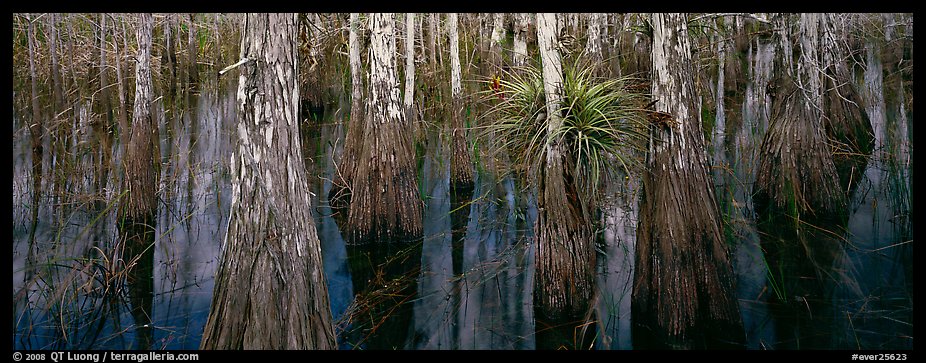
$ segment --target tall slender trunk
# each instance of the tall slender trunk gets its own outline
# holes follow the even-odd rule
[[[58,55],[59,44],[58,46],[57,14],[52,13],[48,15],[48,28],[49,50],[51,58],[51,71],[54,101],[54,111],[57,116],[57,112],[63,112],[65,107],[64,104],[64,89],[60,75],[61,73]]]
[[[128,121],[128,115],[126,99],[126,88],[125,79],[123,75],[123,64],[126,63],[124,52],[128,51],[125,47],[127,35],[125,29],[125,22],[122,20],[123,38],[123,47],[120,49],[118,41],[114,40],[113,44],[115,49],[116,59],[115,67],[118,87],[119,101],[119,105],[117,117],[117,124],[120,131],[119,138],[120,142],[128,142],[130,127]]]
[[[176,95],[177,87],[177,69],[176,44],[173,32],[175,31],[173,24],[174,14],[166,14],[166,18],[163,24],[163,32],[165,44],[165,50],[162,54],[162,66],[167,68],[168,75],[169,89],[168,94],[172,96]],[[175,30],[179,32],[179,29]]]
[[[429,51],[430,72],[432,73],[432,78],[434,77],[433,75],[437,73],[437,64],[438,54],[436,44],[438,36],[437,19],[437,14],[431,12],[428,19],[429,29],[429,39],[428,43]]]
[[[535,310],[544,316],[554,319],[587,315],[591,308],[591,299],[594,292],[594,273],[595,259],[590,225],[574,184],[575,176],[569,175],[562,138],[554,138],[555,131],[562,126],[563,78],[561,57],[557,49],[559,29],[555,14],[536,14],[538,46],[541,56],[544,90],[546,102],[546,153],[537,192],[538,216],[534,226],[537,243],[534,300]]]
[[[622,38],[625,37],[625,32],[623,27],[625,14],[609,14],[607,18],[608,23],[605,28],[605,35],[604,37],[607,41],[607,57],[609,69],[612,75],[619,77],[621,77],[624,73],[620,65],[620,57],[621,51],[620,46],[622,43]]]
[[[415,39],[414,13],[406,13],[406,36],[405,49],[406,53],[405,76],[404,108],[406,113],[406,120],[410,127],[409,131],[414,134],[417,127],[414,106],[415,72],[415,53],[414,49]]]
[[[371,14],[371,37],[369,57],[370,83],[364,131],[361,144],[354,144],[345,146],[359,149],[357,166],[350,185],[352,192],[348,216],[347,230],[353,243],[376,241],[382,243],[387,240],[419,237],[422,230],[421,217],[422,209],[417,187],[414,158],[404,113],[401,108],[396,68],[396,49],[394,33],[395,14]]]
[[[62,190],[69,187],[68,179],[72,174],[67,168],[72,166],[71,157],[72,152],[68,149],[69,143],[69,136],[72,131],[68,126],[69,118],[63,117],[65,108],[63,90],[60,83],[59,68],[57,57],[57,39],[55,14],[47,14],[48,26],[46,31],[48,38],[49,52],[52,63],[50,69],[52,80],[52,102],[49,115],[49,129],[53,131],[55,144],[52,152],[55,168],[55,198],[63,198],[71,193],[63,193]],[[58,204],[61,215],[65,215],[68,203],[62,200]]]
[[[138,48],[136,56],[134,109],[130,139],[124,145],[124,188],[128,194],[123,198],[121,213],[123,224],[152,224],[157,210],[156,197],[157,180],[159,172],[159,165],[156,160],[154,140],[157,133],[157,125],[152,113],[153,92],[150,65],[153,18],[152,14],[140,14],[136,34]]]
[[[447,15],[451,68],[451,95],[452,99],[451,110],[452,153],[451,160],[451,183],[472,183],[473,178],[472,163],[469,151],[469,147],[464,116],[464,110],[461,67],[459,51],[458,16],[455,12]]]
[[[490,75],[501,75],[502,68],[504,64],[504,58],[502,46],[502,43],[506,37],[506,30],[504,25],[505,19],[505,13],[494,13],[493,27],[489,52],[490,52],[489,57],[491,70]]]
[[[526,63],[528,54],[527,51],[527,42],[526,38],[528,34],[529,20],[527,14],[521,13],[515,13],[513,21],[513,38],[512,61],[512,65],[515,67],[523,67]]]
[[[364,86],[361,59],[361,45],[359,40],[361,25],[358,13],[351,13],[349,29],[349,62],[351,74],[351,107],[348,127],[345,138],[345,142],[340,162],[336,167],[337,179],[340,181],[331,188],[329,196],[333,206],[344,206],[350,197],[341,193],[349,191],[348,187],[351,183],[358,164],[358,159],[363,142],[365,124],[364,115],[363,93]]]
[[[643,176],[644,191],[640,209],[632,299],[632,314],[634,346],[641,348],[730,348],[743,347],[745,336],[734,289],[731,259],[721,232],[720,217],[709,174],[700,118],[700,104],[695,82],[695,68],[684,14],[658,14],[653,14],[652,95],[656,102],[656,117],[664,121],[653,125],[647,160],[648,171]]]
[[[595,68],[595,75],[600,75],[605,68],[602,45],[602,39],[608,39],[602,37],[602,31],[604,27],[604,23],[605,15],[600,13],[589,14],[587,30],[587,43],[584,51],[586,59],[589,65]]]
[[[109,174],[112,137],[112,124],[113,118],[106,52],[106,42],[107,28],[106,23],[107,14],[100,14],[100,25],[101,29],[100,38],[100,56],[99,67],[101,119],[94,121],[94,138],[98,143],[99,150],[97,154],[95,178],[94,186],[97,194],[104,195],[106,184]],[[103,198],[99,198],[96,204],[96,208],[100,209],[104,207]],[[115,43],[115,31],[113,39]]]
[[[42,195],[43,147],[42,139],[44,123],[41,116],[39,99],[38,98],[38,84],[35,67],[35,50],[36,46],[34,20],[30,14],[26,14],[26,19],[29,24],[27,29],[29,61],[29,68],[31,84],[31,100],[32,118],[29,124],[29,129],[31,138],[32,160],[33,193],[32,198],[32,224],[30,230],[30,245],[34,239],[38,217],[39,203]]]
[[[232,157],[231,169],[233,192],[228,228],[215,280],[214,294],[201,345],[201,349],[335,349],[336,345],[319,241],[311,213],[310,193],[300,145],[299,90],[297,83],[297,14],[248,14],[243,22],[241,57],[250,61],[241,66],[238,89],[238,115],[237,147]]]

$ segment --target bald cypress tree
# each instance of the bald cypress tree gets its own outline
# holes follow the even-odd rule
[[[248,14],[243,21],[241,58],[248,60],[240,68],[238,87],[238,107],[237,146],[232,158],[231,170],[233,194],[228,227],[216,277],[212,302],[201,345],[201,349],[335,349],[336,345],[319,242],[311,213],[310,196],[299,138],[299,96],[296,40],[297,18],[296,14]]]
[[[658,348],[693,349],[742,347],[745,337],[737,301],[734,295],[731,258],[721,233],[720,217],[708,169],[700,118],[699,100],[695,82],[694,62],[684,14],[658,14],[652,14],[652,92],[656,109],[653,119],[662,121],[652,126],[646,170],[643,177],[644,191],[640,209],[632,299],[632,313],[634,346],[640,348]]]

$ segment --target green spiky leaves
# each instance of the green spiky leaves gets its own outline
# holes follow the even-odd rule
[[[530,182],[539,180],[538,173],[546,154],[546,145],[555,141],[561,142],[567,154],[567,160],[579,192],[585,201],[594,200],[603,177],[613,176],[614,172],[621,171],[628,174],[642,165],[640,156],[645,150],[647,127],[641,107],[641,95],[629,91],[627,85],[634,81],[629,78],[606,79],[593,76],[592,68],[575,63],[564,70],[563,101],[560,110],[564,119],[563,124],[552,132],[552,137],[548,137],[542,71],[537,67],[529,66],[504,73],[502,77],[486,81],[488,90],[483,92],[483,99],[494,104],[486,116],[490,120],[483,133],[484,139],[495,146],[496,151],[507,150],[514,163],[513,168]]]

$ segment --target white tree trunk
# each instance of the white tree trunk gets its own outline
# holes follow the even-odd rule
[[[527,42],[526,38],[528,34],[529,22],[529,18],[527,14],[521,13],[515,13],[513,23],[513,39],[512,62],[513,66],[518,67],[523,67],[526,63],[528,54],[527,51]]]
[[[461,64],[459,54],[458,21],[458,15],[455,13],[451,13],[447,15],[448,29],[448,37],[450,44],[451,76],[451,96],[455,98],[462,96],[461,73]]]
[[[505,17],[505,13],[494,13],[494,20],[489,53],[490,51],[490,60],[493,73],[497,75],[501,74],[501,68],[503,64],[503,60],[502,43],[505,38],[505,29],[504,25]]]
[[[542,13],[536,15],[537,27],[538,47],[541,54],[545,96],[546,96],[547,118],[547,125],[548,133],[551,133],[562,125],[562,116],[559,111],[562,101],[562,87],[563,81],[561,57],[558,51],[558,40],[559,29],[557,28],[556,15],[548,13]],[[548,155],[548,160],[552,157]]]
[[[604,21],[605,15],[600,13],[593,13],[589,15],[587,31],[587,41],[585,51],[586,55],[591,63],[597,67],[601,65],[603,60],[602,49],[602,31],[604,27]]]
[[[349,63],[352,81],[351,86],[352,107],[351,110],[351,120],[356,120],[362,118],[363,77],[360,50],[360,44],[358,38],[360,30],[360,22],[358,13],[350,13],[350,19],[349,42]]]
[[[406,54],[405,77],[405,84],[404,105],[407,115],[407,121],[414,126],[413,111],[414,87],[415,77],[415,54],[414,50],[415,34],[414,13],[408,13],[406,16],[406,39],[405,46]]]

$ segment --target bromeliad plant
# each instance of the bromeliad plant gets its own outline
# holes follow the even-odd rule
[[[562,126],[553,130],[548,130],[542,72],[538,67],[530,66],[506,71],[503,76],[487,81],[489,90],[483,92],[483,99],[494,104],[487,114],[489,122],[483,133],[484,139],[494,144],[496,151],[506,150],[512,159],[514,169],[529,182],[539,180],[539,172],[546,157],[547,145],[555,140],[561,140],[576,188],[583,201],[597,200],[597,189],[604,177],[612,177],[621,170],[628,175],[641,166],[648,134],[648,127],[642,107],[643,96],[631,91],[628,86],[636,80],[629,78],[604,79],[592,76],[592,68],[576,62],[564,69],[563,102],[560,111],[564,118]]]

